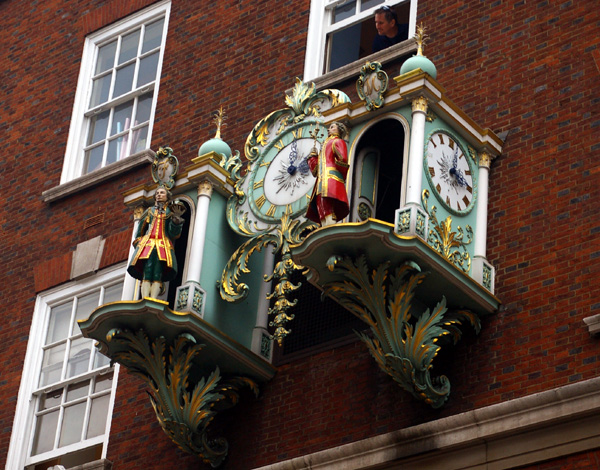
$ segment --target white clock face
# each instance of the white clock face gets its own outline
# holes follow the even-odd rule
[[[471,210],[474,196],[474,183],[471,165],[458,143],[448,134],[441,132],[436,132],[429,139],[426,150],[426,170],[433,189],[441,202],[451,211],[463,214]]]
[[[294,140],[283,148],[272,161],[268,168],[264,178],[264,193],[267,200],[271,203],[278,206],[282,206],[294,203],[311,191],[315,183],[315,179],[308,166],[307,159],[314,144],[314,140],[310,138],[301,138]]]

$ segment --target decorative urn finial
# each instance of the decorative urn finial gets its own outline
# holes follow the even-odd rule
[[[418,26],[417,31],[414,37],[418,48],[417,55],[413,56],[405,61],[401,67],[400,71],[401,75],[417,69],[421,69],[435,79],[437,76],[437,71],[435,66],[432,61],[423,55],[424,46],[429,37],[426,33],[426,27],[422,24]]]
[[[228,144],[221,139],[221,130],[225,125],[226,116],[222,106],[214,113],[213,121],[217,128],[215,137],[207,141],[200,146],[198,153],[199,156],[212,152],[224,155],[226,159],[231,156],[232,152]]]

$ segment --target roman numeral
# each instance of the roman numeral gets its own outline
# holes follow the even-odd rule
[[[285,146],[282,140],[281,139],[276,143],[275,142],[274,147],[279,150],[282,150]]]
[[[264,194],[260,196],[255,201],[258,208],[261,209],[265,202],[266,202],[266,198],[265,198]]]
[[[299,128],[294,130],[293,129],[292,133],[295,139],[299,139],[302,138],[303,128]]]
[[[263,187],[264,181],[265,180],[261,180],[259,181],[254,183],[253,188],[253,189],[257,189]]]
[[[443,145],[444,145],[443,134],[439,134],[440,144]]]
[[[449,143],[448,144],[451,149],[454,150],[455,144],[455,142],[451,139],[449,139]]]
[[[267,216],[272,217],[274,216],[276,210],[276,206],[275,205],[271,205],[267,211],[266,214]]]

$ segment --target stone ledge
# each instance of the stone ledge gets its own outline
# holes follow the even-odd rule
[[[155,158],[155,154],[150,148],[132,155],[122,160],[109,165],[65,183],[45,191],[42,194],[43,202],[50,203],[84,190],[109,179],[118,174],[122,173],[138,166],[152,162]]]
[[[444,459],[444,470],[503,470],[600,447],[600,428],[597,424],[600,420],[600,377],[445,418],[293,459],[262,467],[256,470],[342,470],[386,468],[396,468],[420,470],[439,469],[440,459]]]
[[[405,40],[405,41],[378,52],[365,57],[351,63],[343,66],[333,71],[326,73],[307,81],[313,82],[318,90],[322,90],[349,79],[353,78],[358,79],[362,66],[367,62],[377,62],[384,64],[394,60],[417,52],[417,46],[414,40]],[[400,67],[398,67],[397,75],[400,75]],[[288,90],[287,94],[291,94],[291,90]]]

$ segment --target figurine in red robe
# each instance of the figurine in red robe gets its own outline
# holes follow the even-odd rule
[[[328,136],[322,146],[319,155],[314,148],[308,159],[309,166],[316,180],[307,210],[306,217],[322,226],[328,226],[345,218],[349,212],[349,204],[345,185],[347,173],[349,169],[347,147],[344,139],[348,133],[346,126],[338,122],[333,122],[328,129]]]
[[[163,282],[175,279],[177,272],[177,262],[174,249],[174,242],[180,235],[183,227],[182,208],[176,205],[177,214],[168,205],[169,191],[163,186],[158,186],[155,195],[155,205],[144,212],[140,221],[133,244],[136,249],[131,263],[128,268],[128,272],[132,277],[142,280],[141,293],[143,297],[157,298],[164,289]]]

